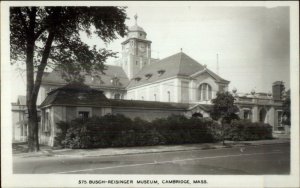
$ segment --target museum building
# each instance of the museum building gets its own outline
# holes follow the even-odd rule
[[[99,76],[95,77],[91,76],[86,76],[83,85],[79,84],[69,84],[60,76],[60,71],[55,69],[51,72],[45,73],[43,77],[38,99],[38,105],[40,105],[41,113],[40,141],[45,144],[53,145],[56,132],[56,123],[60,121],[69,121],[75,118],[80,117],[102,116],[106,114],[123,114],[131,118],[140,117],[146,120],[150,121],[156,118],[165,117],[172,114],[179,114],[190,116],[197,113],[204,117],[210,117],[209,113],[211,109],[211,99],[215,98],[217,92],[223,92],[228,91],[229,81],[222,78],[186,54],[182,52],[172,55],[163,59],[155,59],[151,57],[151,41],[147,39],[147,34],[144,29],[137,24],[137,17],[135,17],[136,22],[134,26],[130,27],[125,41],[121,43],[122,47],[122,57],[112,65],[106,65],[106,69],[104,73],[99,72]],[[239,94],[234,89],[232,93],[236,99],[236,105],[240,108],[239,116],[244,119],[248,119],[254,122],[258,121],[270,124],[276,131],[281,125],[282,103],[282,99],[279,88],[284,86],[282,82],[275,82],[273,86],[273,93],[268,94],[251,92],[250,94]]]

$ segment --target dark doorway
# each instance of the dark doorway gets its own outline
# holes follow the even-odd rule
[[[267,113],[265,109],[264,108],[260,110],[259,115],[259,122],[265,123],[263,122],[265,122],[266,114]]]

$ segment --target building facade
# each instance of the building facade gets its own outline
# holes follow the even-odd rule
[[[253,90],[247,94],[238,94],[236,89],[233,90],[232,93],[235,98],[235,103],[239,109],[239,115],[240,119],[247,119],[253,122],[259,122],[266,123],[270,124],[273,128],[273,132],[284,133],[289,133],[289,128],[284,126],[282,122],[283,118],[284,118],[283,113],[283,107],[282,109],[283,104],[284,86],[283,82],[277,81],[273,83],[272,89],[272,93],[257,93]]]
[[[28,126],[27,122],[26,103],[26,97],[24,96],[18,96],[17,102],[11,104],[12,110],[12,131],[13,131],[12,135],[12,139],[13,143],[16,142],[22,142],[27,141]]]
[[[147,101],[126,100],[116,99],[108,99],[100,90],[93,89],[86,85],[77,83],[72,83],[56,89],[52,90],[40,106],[41,112],[41,125],[39,131],[39,135],[40,143],[52,146],[55,146],[55,137],[60,130],[57,128],[57,124],[61,121],[69,122],[74,119],[79,118],[83,119],[95,116],[103,116],[109,114],[122,114],[132,119],[137,118],[141,118],[148,121],[151,121],[158,118],[163,118],[172,115],[183,115],[188,108],[189,104],[175,103],[167,103]]]
[[[106,107],[99,104],[99,100],[91,104],[83,106],[79,105],[75,107],[59,106],[51,104],[52,108],[47,108],[44,104],[50,94],[68,83],[61,77],[60,70],[55,69],[51,72],[45,73],[43,77],[37,104],[43,104],[42,121],[42,125],[46,127],[47,122],[54,123],[58,121],[50,119],[58,116],[52,113],[59,113],[63,117],[59,120],[69,120],[77,117],[81,115],[103,115],[109,113],[115,114],[120,113],[132,118],[139,117],[150,121],[158,117],[165,117],[172,114],[182,114],[190,117],[197,114],[203,117],[209,117],[212,106],[211,100],[216,97],[216,93],[228,91],[228,86],[230,82],[221,77],[183,52],[178,53],[162,59],[154,59],[151,55],[151,41],[147,38],[147,34],[145,30],[137,24],[137,17],[135,17],[136,22],[134,26],[130,27],[126,39],[121,43],[122,47],[122,57],[112,65],[107,65],[104,73],[99,72],[97,77],[87,76],[85,78],[84,84],[97,91],[101,91],[110,104]],[[273,92],[268,94],[251,92],[250,94],[238,94],[236,90],[231,91],[235,98],[235,104],[240,108],[239,117],[242,119],[248,119],[254,122],[261,122],[268,123],[272,126],[274,131],[282,131],[282,98],[281,94],[283,86],[283,82],[275,82],[273,86]],[[49,139],[50,129],[45,128],[43,133],[42,140],[43,143],[53,143],[53,140]],[[101,105],[101,110],[94,108],[90,108],[93,106]],[[165,104],[168,108],[161,108],[161,104]],[[186,108],[177,110],[180,105]],[[142,106],[151,104],[148,108]],[[159,108],[155,108],[158,104]]]
[[[125,41],[121,43],[122,47],[122,57],[112,65],[108,64],[104,74],[99,71],[99,78],[88,76],[85,79],[85,84],[95,89],[103,91],[106,97],[112,99],[123,99],[134,100],[151,101],[170,102],[198,104],[210,104],[210,100],[215,97],[218,91],[227,91],[229,82],[213,72],[206,67],[182,52],[170,56],[160,60],[151,58],[151,41],[147,39],[147,34],[144,29],[137,24],[137,15],[135,18],[136,21],[134,26],[130,27]],[[61,78],[59,70],[55,70],[45,74],[42,81],[38,104],[42,102],[50,91],[67,83]]]

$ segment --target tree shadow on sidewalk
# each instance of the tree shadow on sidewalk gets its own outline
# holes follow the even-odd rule
[[[29,149],[28,151],[28,143],[26,142],[21,142],[19,143],[12,143],[12,154],[15,154],[28,153]],[[44,145],[40,145],[40,151],[47,150],[53,150],[53,148],[49,146]]]

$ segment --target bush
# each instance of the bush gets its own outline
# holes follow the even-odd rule
[[[79,119],[75,119],[69,123],[63,122],[58,123],[58,127],[60,127],[61,131],[56,138],[58,145],[68,148],[89,148],[112,147],[135,146],[147,146],[167,144],[206,143],[220,141],[224,139],[236,141],[249,140],[268,139],[272,138],[272,129],[270,125],[259,123],[252,123],[248,121],[240,120],[236,120],[229,124],[219,125],[209,119],[193,117],[191,118],[187,118],[183,116],[174,115],[166,118],[157,119],[151,122],[148,122],[139,118],[132,120],[122,115],[108,115],[101,117],[93,117],[83,121]]]
[[[240,141],[260,140],[265,139],[272,139],[272,128],[269,124],[259,123],[258,122],[254,123],[251,122],[246,120],[236,120],[231,123],[231,125],[226,128],[225,132],[226,137],[225,137],[227,140]]]
[[[133,146],[147,146],[163,144],[178,144],[191,143],[210,142],[214,141],[214,137],[211,133],[209,127],[214,123],[210,120],[195,118],[188,119],[184,116],[171,116],[167,118],[157,119],[151,122],[148,122],[139,118],[132,120],[122,115],[107,115],[102,117],[93,117],[83,121],[79,119],[75,119],[69,123],[64,122],[60,122],[58,127],[62,127],[63,130],[61,134],[57,136],[57,144],[67,148],[89,148]]]
[[[59,131],[59,132],[56,133],[55,141],[54,145],[59,146],[65,147],[64,142],[64,141],[66,137],[67,132],[71,125],[69,124],[71,123],[61,121],[57,123],[57,127]]]

